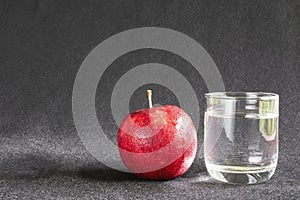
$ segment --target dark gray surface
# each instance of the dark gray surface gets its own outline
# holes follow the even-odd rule
[[[299,57],[300,1],[138,1],[14,1],[0,1],[0,184],[0,198],[39,199],[73,199],[81,198],[92,199],[104,198],[115,199],[196,199],[300,199],[299,140],[300,109],[299,105],[300,89],[300,61]],[[278,168],[272,179],[266,183],[250,186],[235,186],[214,182],[207,174],[200,153],[189,171],[184,176],[168,182],[152,182],[140,180],[133,175],[119,172],[107,168],[93,158],[83,146],[76,132],[72,117],[71,103],[72,89],[77,71],[86,55],[99,43],[112,35],[125,30],[144,26],[157,26],[177,30],[195,39],[207,50],[219,68],[228,91],[268,91],[280,94],[280,147]],[[105,99],[110,98],[109,90],[105,93],[101,92],[105,86],[112,87],[122,73],[122,66],[135,65],[152,61],[163,63],[180,70],[184,65],[187,69],[184,75],[189,78],[198,96],[202,111],[205,105],[203,96],[207,89],[201,77],[193,73],[188,63],[172,54],[155,50],[142,50],[122,56],[111,65],[120,69],[108,71],[109,77],[99,85],[97,95],[97,109],[99,117],[109,115],[109,109],[103,103]],[[155,101],[162,104],[167,102],[176,104],[177,100],[167,89],[156,85],[150,85],[156,92]],[[131,110],[145,106],[143,93],[146,86],[137,90],[130,103]],[[108,119],[106,129],[111,139],[115,141],[116,133],[113,122]],[[203,142],[203,130],[198,131],[199,143]],[[171,94],[166,100],[166,94]]]

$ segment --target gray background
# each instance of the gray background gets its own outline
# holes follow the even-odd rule
[[[299,1],[141,1],[17,1],[5,0],[0,3],[0,199],[13,198],[28,199],[47,198],[63,198],[67,199],[86,198],[133,199],[137,198],[150,199],[156,198],[185,199],[229,199],[233,198],[296,199],[300,197],[299,142],[300,107],[298,103],[300,95],[300,61],[299,57],[300,9]],[[208,176],[200,152],[191,168],[185,175],[174,180],[165,182],[140,180],[133,175],[119,172],[105,167],[90,155],[83,146],[77,134],[72,117],[72,89],[76,74],[83,60],[94,47],[107,38],[122,31],[143,26],[153,26],[169,28],[182,32],[199,42],[209,53],[221,72],[227,91],[259,91],[274,92],[280,94],[280,147],[278,168],[274,176],[269,182],[252,186],[235,186],[215,182]],[[192,66],[181,58],[168,52],[149,49],[127,53],[113,62],[98,86],[96,102],[97,113],[100,120],[105,119],[104,128],[111,140],[116,141],[116,127],[111,117],[109,106],[104,102],[109,102],[110,92],[119,77],[132,67],[146,62],[159,62],[173,67],[182,72],[191,83],[197,93],[201,110],[206,107],[203,96],[207,88],[201,76],[193,71]],[[151,87],[155,92],[153,101],[160,104],[172,103],[177,104],[176,98],[168,88],[153,84],[140,87],[130,100],[130,111],[146,106],[144,90]],[[203,120],[200,120],[199,143],[203,141]]]

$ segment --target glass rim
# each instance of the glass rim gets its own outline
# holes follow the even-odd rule
[[[279,99],[279,95],[274,93],[266,92],[209,92],[211,93],[206,93],[205,96],[207,98],[219,99],[223,99],[228,100],[226,99],[233,100],[247,100],[251,99],[256,100],[277,100]]]

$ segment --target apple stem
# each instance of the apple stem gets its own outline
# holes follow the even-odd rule
[[[152,90],[147,90],[148,102],[149,108],[152,108]]]

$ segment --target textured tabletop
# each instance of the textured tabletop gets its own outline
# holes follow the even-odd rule
[[[300,1],[145,1],[51,1],[41,1],[37,0],[19,1],[1,0],[0,6],[0,199],[300,199],[299,141],[300,121],[300,59],[299,55],[300,31]],[[113,89],[117,82],[124,73],[135,66],[150,62],[168,65],[180,72],[192,85],[199,101],[200,113],[198,136],[199,141],[197,157],[188,172],[180,177],[170,181],[145,181],[137,178],[132,174],[117,171],[102,164],[94,158],[84,146],[78,135],[74,124],[72,112],[72,92],[76,74],[83,61],[93,48],[112,35],[130,29],[149,26],[166,28],[178,31],[192,38],[204,47],[216,64],[224,82],[227,91],[256,91],[273,92],[280,95],[279,161],[276,172],[270,181],[256,185],[231,185],[217,182],[210,178],[205,169],[202,150],[203,136],[203,114],[205,107],[204,93],[209,92],[204,80],[185,59],[164,50],[146,49],[129,52],[114,61],[105,72],[98,85],[95,105],[98,117],[108,138],[116,144],[117,138],[117,127],[111,113],[110,100]],[[129,110],[133,111],[147,105],[144,94],[146,88],[153,88],[153,101],[159,104],[178,104],[178,100],[167,87],[153,83],[142,86],[135,91],[129,102]]]

